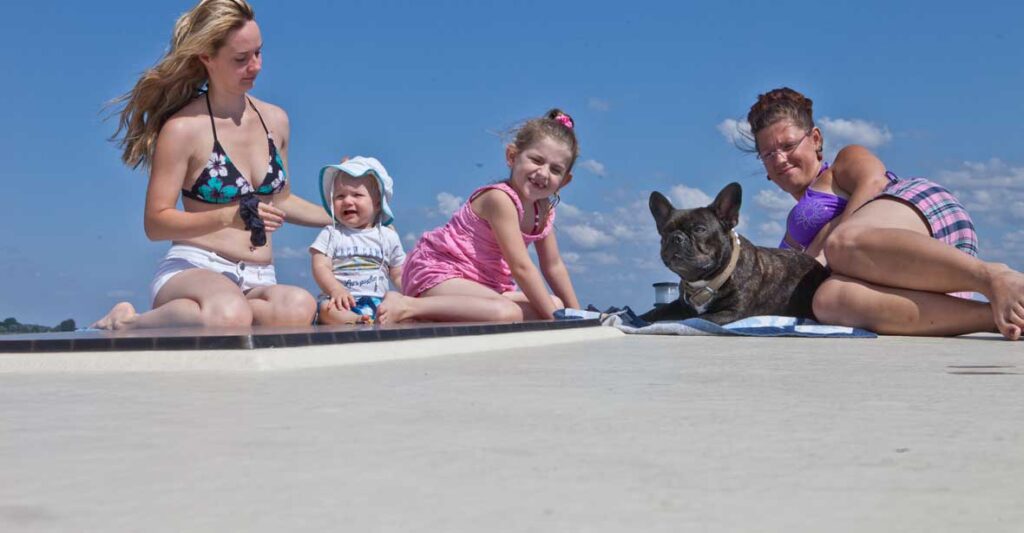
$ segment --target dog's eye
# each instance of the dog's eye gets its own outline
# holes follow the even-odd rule
[[[707,227],[703,225],[698,224],[693,227],[694,234],[698,235],[702,235],[706,233],[707,231]]]

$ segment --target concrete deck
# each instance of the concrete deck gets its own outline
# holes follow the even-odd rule
[[[1024,345],[984,336],[956,339],[883,338],[868,340],[616,336],[595,341],[389,360],[304,370],[116,373],[0,373],[0,531],[481,531],[1024,532]]]

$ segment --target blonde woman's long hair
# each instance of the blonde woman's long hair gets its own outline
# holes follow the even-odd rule
[[[214,55],[225,43],[230,33],[254,18],[254,9],[244,0],[201,0],[194,8],[180,16],[175,24],[169,50],[157,64],[143,73],[132,90],[111,102],[112,106],[124,105],[120,108],[118,129],[110,139],[116,141],[123,150],[122,161],[133,169],[141,165],[148,167],[151,163],[159,131],[167,119],[193,99],[207,81],[208,75],[199,58],[201,54]]]

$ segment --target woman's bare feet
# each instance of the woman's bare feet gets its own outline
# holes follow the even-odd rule
[[[411,310],[409,304],[409,297],[405,296],[400,293],[393,291],[389,291],[385,296],[382,302],[378,307],[377,312],[377,320],[379,324],[383,325],[391,323],[398,323],[407,320]]]
[[[138,314],[133,306],[128,302],[120,302],[113,307],[103,318],[93,323],[90,327],[95,329],[114,330],[122,329],[131,323]]]
[[[1003,264],[993,265],[993,271],[990,277],[990,284],[991,288],[987,296],[992,307],[996,326],[1001,334],[1009,340],[1019,340],[1024,329],[1024,274],[1016,271]]]

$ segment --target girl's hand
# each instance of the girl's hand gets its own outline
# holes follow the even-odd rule
[[[285,212],[273,205],[273,202],[260,202],[258,207],[259,215],[264,223],[266,232],[270,233],[280,228],[284,222]]]
[[[349,310],[356,305],[354,298],[346,288],[343,287],[330,292],[331,303],[337,311],[345,310]]]

